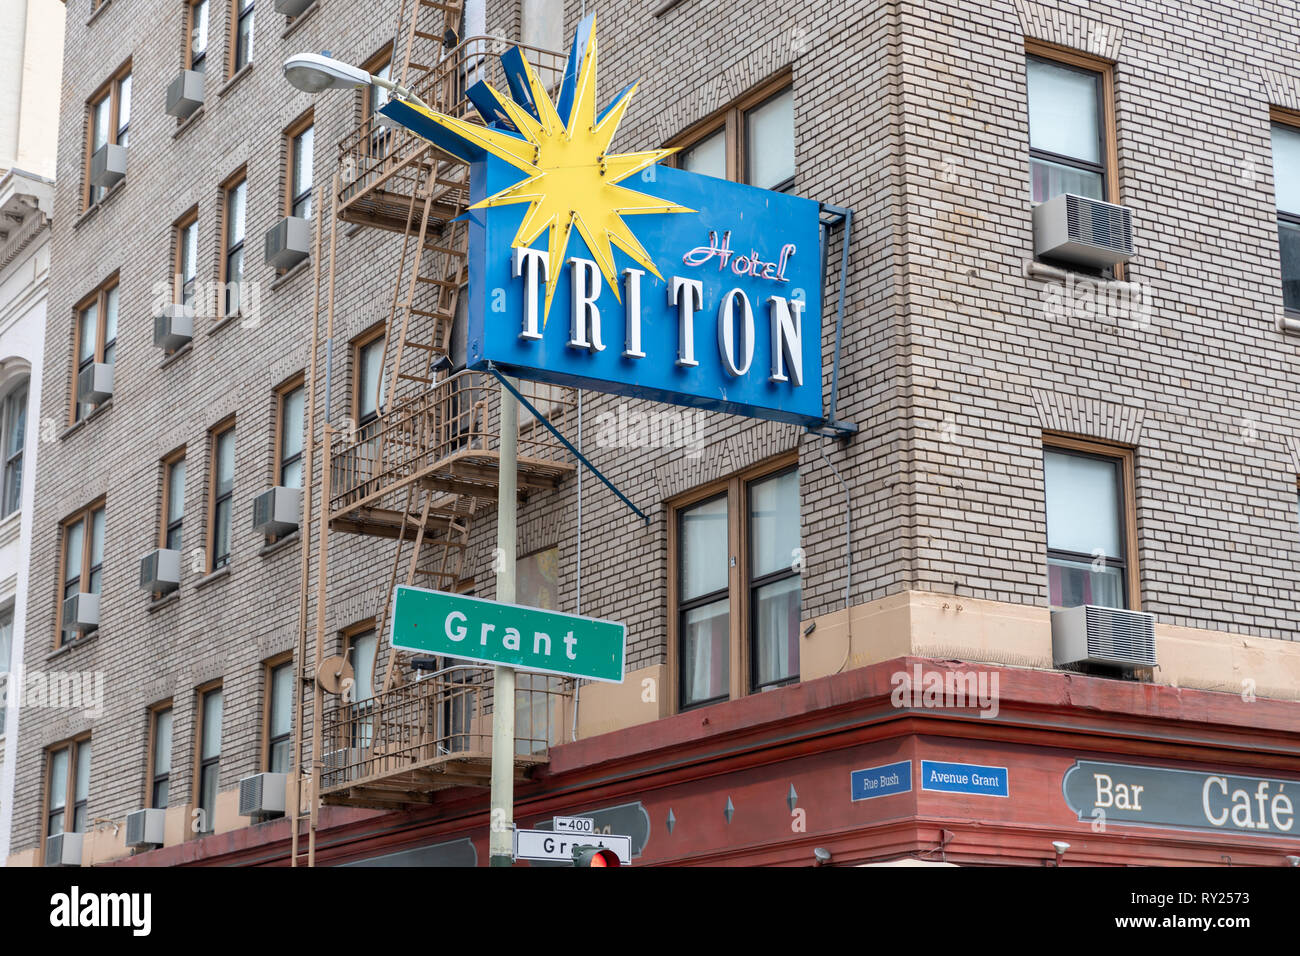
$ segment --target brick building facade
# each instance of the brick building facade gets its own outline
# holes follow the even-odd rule
[[[1093,863],[1126,859],[1121,826],[1098,832],[1059,801],[1068,760],[1107,754],[1135,766],[1275,777],[1300,789],[1300,648],[1296,641],[1300,424],[1296,420],[1298,324],[1284,299],[1298,278],[1278,226],[1300,168],[1282,168],[1300,109],[1299,17],[1292,5],[1070,3],[1065,0],[787,7],[596,3],[603,95],[642,80],[618,147],[697,146],[721,128],[745,179],[750,112],[790,88],[796,194],[854,209],[837,417],[859,427],[847,442],[807,434],[793,426],[706,414],[699,449],[610,447],[598,429],[651,406],[585,392],[583,450],[652,520],[644,526],[596,480],[571,477],[522,508],[518,555],[555,550],[557,607],[627,623],[629,678],[622,689],[581,689],[577,742],[558,743],[521,800],[537,813],[637,801],[646,814],[645,861],[796,862],[818,840],[849,862],[923,853],[936,842],[951,861],[1037,860],[1036,832],[1061,832]],[[312,111],[317,219],[327,204],[337,143],[362,117],[361,93],[299,94],[278,67],[291,52],[326,49],[347,62],[367,63],[391,41],[396,3],[342,9],[320,0],[294,21],[258,7],[252,65],[231,74],[231,6],[212,2],[205,103],[185,122],[163,114],[164,89],[184,63],[185,7],[111,0],[68,17],[42,427],[26,669],[104,673],[103,714],[35,707],[24,713],[11,862],[35,862],[49,820],[50,756],[69,742],[92,741],[87,819],[116,820],[145,804],[154,706],[172,706],[172,807],[196,804],[200,693],[218,680],[224,697],[218,790],[266,767],[267,664],[294,650],[303,559],[297,534],[272,545],[249,528],[252,498],[274,483],[277,388],[308,367],[313,260],[279,275],[262,261],[260,239],[284,212],[295,124]],[[759,478],[797,465],[800,571],[797,679],[761,695],[743,663],[718,702],[696,711],[682,706],[680,515],[723,493],[734,524]],[[862,761],[931,756],[1011,769],[1011,811],[929,796],[881,819],[845,817],[792,832],[786,813],[731,838],[720,820],[731,791],[785,795],[785,780],[742,752],[791,761],[790,788],[867,812],[838,790]],[[221,277],[228,187],[239,170],[247,172],[247,274],[260,288],[260,317],[195,323],[193,343],[170,357],[150,344],[151,302],[172,271],[178,226],[197,205],[197,279]],[[1034,257],[1032,183],[1097,182],[1097,197],[1132,209],[1134,255],[1119,274],[1096,274]],[[334,863],[482,839],[484,795],[452,791],[427,808],[388,813],[332,808],[321,819]],[[1075,589],[1154,616],[1158,667],[1135,673],[1063,671],[1053,664],[1051,610]],[[360,369],[350,342],[386,319],[397,238],[350,226],[339,234],[332,409],[345,417]],[[1048,523],[1049,484],[1044,449],[1061,461],[1113,463],[1115,510],[1082,521],[1116,528],[1116,546],[1061,547]],[[1005,723],[887,704],[890,672],[954,661],[1001,675]],[[100,630],[64,648],[57,636],[67,521],[104,501]],[[392,551],[371,538],[334,536],[326,617],[330,636],[379,615]],[[226,799],[211,837],[194,837],[181,814],[169,814],[167,845],[139,862],[287,861],[287,823],[247,830]],[[72,412],[78,306],[115,282],[120,288],[113,397],[81,421]],[[86,209],[88,102],[129,64],[132,102],[126,179]],[[183,583],[157,602],[136,585],[137,559],[158,544],[165,458],[186,449]],[[1145,831],[1138,860],[1217,860],[1225,846],[1252,862],[1279,862],[1292,834],[1193,833],[1167,820]],[[210,574],[213,430],[233,418],[236,430],[230,565]],[[1047,97],[1094,96],[1095,157],[1063,153],[1072,132]],[[491,517],[475,522],[468,574],[479,596],[493,597]],[[518,40],[538,6],[491,0],[483,16],[487,32]],[[710,826],[673,844],[660,816],[710,801]],[[127,853],[109,836],[92,841],[98,863]],[[736,624],[732,661],[748,659],[753,635]],[[722,586],[733,608],[750,581],[741,570]],[[1003,826],[1005,841],[980,842],[969,823]],[[566,35],[589,5],[565,4]],[[673,781],[684,804],[649,796]]]

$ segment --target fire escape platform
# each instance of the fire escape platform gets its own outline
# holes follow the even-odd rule
[[[414,763],[405,769],[380,771],[360,779],[321,788],[322,803],[328,805],[384,809],[395,809],[431,804],[437,791],[457,787],[489,787],[491,774],[491,753],[444,755],[423,763]],[[516,756],[514,762],[514,779],[522,783],[534,767],[548,763],[546,754]]]

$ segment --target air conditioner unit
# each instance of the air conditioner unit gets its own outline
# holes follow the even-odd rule
[[[125,846],[129,848],[142,849],[151,849],[163,846],[165,842],[165,810],[157,808],[137,810],[127,815],[125,829]]]
[[[112,187],[126,175],[127,147],[114,144],[106,144],[95,151],[92,157],[90,178],[92,185],[105,188]]]
[[[288,269],[307,257],[310,249],[311,233],[310,221],[304,218],[289,216],[282,219],[265,234],[265,257],[267,264],[279,269]]]
[[[288,775],[284,773],[261,773],[242,778],[239,784],[239,815],[262,819],[283,815],[286,811],[286,790]]]
[[[301,513],[302,489],[276,486],[257,496],[254,501],[253,512],[254,530],[266,535],[283,535],[298,528]]]
[[[321,786],[326,788],[340,785],[354,778],[356,771],[355,765],[360,761],[359,751],[355,748],[344,748],[336,750],[323,752],[321,766]]]
[[[77,399],[79,403],[99,404],[112,396],[114,384],[114,366],[106,363],[95,363],[81,370],[77,384]]]
[[[82,865],[83,845],[83,834],[79,833],[67,832],[47,837],[45,847],[45,865],[65,867]]]
[[[274,0],[273,7],[276,12],[287,16],[294,17],[298,16],[311,6],[314,0]]]
[[[195,306],[181,303],[168,303],[155,313],[153,341],[155,346],[170,350],[177,349],[191,341],[193,334]]]
[[[1154,627],[1154,616],[1149,613],[1091,605],[1084,605],[1051,613],[1053,656],[1055,666],[1086,663],[1135,668],[1155,667],[1156,663]]]
[[[65,632],[86,632],[94,630],[99,627],[100,595],[96,593],[81,592],[70,596],[63,602],[62,627]]]
[[[1133,255],[1131,210],[1125,207],[1071,194],[1062,194],[1038,205],[1033,209],[1034,255],[1099,268],[1104,268],[1128,261]]]
[[[157,549],[148,553],[140,560],[140,588],[150,592],[167,592],[178,588],[181,580],[181,554],[180,550]]]
[[[205,76],[203,72],[182,69],[167,87],[165,112],[169,115],[182,119],[188,118],[204,101]]]

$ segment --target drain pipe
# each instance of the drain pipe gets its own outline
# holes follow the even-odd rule
[[[845,657],[834,673],[841,673],[851,657],[852,639],[851,607],[850,603],[852,575],[851,510],[851,499],[849,487],[826,453],[826,441],[832,439],[825,438],[820,446],[821,457],[844,489],[845,504],[844,505],[846,561],[846,577],[844,603],[848,639]]]

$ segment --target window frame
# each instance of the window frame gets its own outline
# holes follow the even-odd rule
[[[181,516],[173,521],[169,519],[171,500],[171,480],[174,469],[178,465],[186,463],[186,445],[168,454],[161,460],[162,470],[162,488],[158,548],[169,549],[170,534],[174,529],[181,531],[181,540],[183,543],[184,509],[184,489],[182,487]],[[188,482],[189,474],[187,466],[184,480]]]
[[[106,189],[97,196],[90,180],[91,166],[94,153],[95,109],[105,98],[109,97],[108,126],[104,145],[118,145],[122,129],[120,123],[122,84],[132,74],[132,61],[129,57],[126,62],[117,68],[86,100],[84,125],[82,211],[87,210],[103,200],[116,186]],[[130,122],[128,117],[127,130]]]
[[[209,0],[186,0],[185,25],[185,49],[183,63],[186,70],[198,70],[206,75],[208,57],[211,46],[211,6]],[[196,56],[194,49],[194,18],[195,10],[201,5],[205,5],[207,14],[207,37],[202,54]]]
[[[1125,592],[1125,609],[1141,611],[1141,599],[1137,517],[1136,513],[1135,450],[1130,446],[1069,434],[1044,431],[1041,436],[1041,449],[1044,459],[1048,450],[1116,463],[1120,482],[1120,522],[1123,580]],[[1063,559],[1090,562],[1095,559],[1092,554],[1082,555],[1050,548],[1047,537],[1046,518],[1046,475],[1044,470],[1043,485],[1044,558],[1044,574],[1048,573],[1048,562],[1054,554]],[[1050,589],[1046,595],[1050,606]]]
[[[92,364],[104,364],[107,349],[116,345],[116,329],[112,340],[106,338],[108,312],[107,308],[109,295],[114,289],[118,290],[118,320],[121,310],[120,276],[116,271],[90,293],[75,304],[73,310],[72,359],[73,363],[68,420],[70,426],[88,419],[107,402],[91,405],[83,417],[79,415],[81,403],[77,401],[78,380],[83,369]],[[82,314],[93,305],[96,309],[96,341],[93,356],[85,363],[80,359]]]
[[[368,413],[364,421],[361,416],[362,358],[363,352],[376,342],[384,339],[387,331],[387,323],[379,323],[352,339],[352,349],[353,383],[351,391],[351,418],[357,430],[378,418],[382,412],[383,400],[386,392],[381,383],[378,392],[375,412]],[[381,360],[378,382],[383,383],[385,363]]]
[[[246,166],[242,166],[220,184],[221,207],[221,219],[220,240],[218,256],[219,300],[216,304],[220,319],[236,317],[242,312],[242,287],[239,300],[234,309],[230,308],[229,286],[230,282],[230,260],[237,251],[240,255],[240,272],[238,282],[244,283],[248,270],[246,251],[248,227],[248,175]],[[243,202],[244,224],[243,235],[232,245],[230,241],[231,211],[231,196],[243,186]]]
[[[174,762],[175,726],[176,715],[173,700],[170,698],[150,706],[147,711],[148,735],[147,758],[146,763],[144,808],[149,809],[165,809],[157,806],[157,789],[159,781],[166,780],[168,787],[168,807],[172,806],[170,787],[172,774],[171,767]],[[159,718],[166,712],[171,712],[172,725],[171,750],[169,757],[169,771],[164,774],[157,774],[157,750],[158,740],[157,727]]]
[[[227,80],[232,79],[253,63],[252,59],[254,43],[255,17],[255,0],[249,0],[245,10],[240,10],[240,0],[230,0],[228,16],[229,26],[228,44],[229,58]],[[240,41],[240,23],[246,16],[250,19],[248,35],[248,47],[246,51]],[[240,63],[241,52],[244,53],[244,61]]]
[[[313,131],[313,141],[312,158],[314,163],[314,109],[308,109],[305,113],[284,130],[285,160],[284,190],[283,201],[283,216],[297,216],[296,209],[304,199],[311,204],[311,209],[304,218],[310,220],[315,211],[314,178],[314,165],[312,169],[312,184],[305,190],[297,190],[296,174],[297,168],[295,151],[300,138],[310,129]]]
[[[275,399],[275,421],[273,433],[272,476],[273,486],[284,487],[284,470],[287,465],[297,463],[302,466],[304,473],[299,488],[305,488],[308,483],[308,477],[305,473],[305,452],[306,410],[305,372],[300,371],[274,389]],[[285,435],[287,398],[299,389],[303,390],[303,447],[297,454],[284,458],[283,440]]]
[[[67,574],[68,557],[67,550],[70,529],[79,522],[83,522],[81,563],[75,578],[79,588],[77,593],[103,593],[81,591],[81,585],[89,581],[97,569],[102,575],[103,563],[96,565],[91,563],[93,550],[94,514],[104,512],[105,532],[106,537],[106,497],[102,496],[63,519],[59,524],[58,582],[56,608],[55,650],[98,633],[97,628],[71,640],[65,640],[62,624],[62,607],[68,596],[66,589],[74,579]]]
[[[763,692],[752,684],[754,648],[751,631],[753,590],[750,571],[749,485],[799,467],[798,451],[792,450],[772,457],[723,478],[698,487],[668,502],[668,638],[667,671],[670,676],[668,705],[670,713],[680,713]],[[681,561],[680,515],[682,511],[725,495],[727,500],[728,532],[728,576],[726,593],[729,601],[729,667],[727,696],[683,706],[681,702],[683,657],[680,651],[683,611],[718,600],[721,592],[712,592],[706,597],[691,599],[684,608],[679,598]],[[789,684],[798,683],[801,677],[796,674],[780,683]]]
[[[172,301],[176,304],[184,304],[186,296],[186,287],[192,283],[196,286],[191,292],[191,304],[197,291],[198,259],[198,208],[197,204],[177,219],[173,226],[173,240]],[[184,275],[185,265],[185,246],[187,234],[192,236],[194,268],[194,274],[188,277]]]
[[[371,678],[368,696],[363,700],[359,700],[355,691],[355,682],[352,700],[348,702],[346,694],[339,694],[339,705],[342,716],[355,733],[368,714],[376,708],[374,702],[380,691],[375,689],[375,678],[377,674],[381,647],[375,618],[369,618],[349,626],[342,631],[342,656],[353,667],[354,681],[356,677],[356,665],[352,658],[356,640],[367,635],[375,635],[374,652],[370,668]],[[357,739],[349,739],[349,746],[355,747],[359,746]],[[373,723],[369,729],[373,739]]]
[[[793,91],[794,85],[793,71],[787,68],[761,83],[727,105],[693,124],[681,133],[668,140],[664,147],[678,150],[666,161],[674,167],[680,168],[681,154],[698,145],[720,130],[724,131],[724,148],[726,159],[726,180],[747,184],[749,148],[746,124],[747,114],[788,91]],[[798,175],[798,157],[796,152],[796,172],[790,179],[771,187],[772,191],[786,192],[794,188]]]
[[[263,696],[260,768],[262,772],[274,772],[271,768],[272,751],[277,742],[284,741],[292,744],[293,736],[293,717],[296,701],[291,699],[290,718],[290,729],[285,734],[273,737],[271,733],[271,725],[273,710],[274,673],[282,668],[289,667],[292,675],[294,664],[292,652],[284,652],[263,662]],[[282,772],[291,772],[294,762],[294,756],[291,748],[289,764]],[[291,687],[295,692],[299,691],[297,680],[291,680]]]
[[[1098,123],[1101,163],[1094,166],[1076,158],[1034,149],[1030,144],[1027,155],[1030,159],[1037,158],[1101,173],[1104,199],[1107,203],[1120,204],[1120,180],[1118,167],[1117,132],[1114,80],[1114,62],[1081,51],[1059,46],[1030,38],[1025,39],[1026,74],[1026,112],[1028,108],[1028,63],[1030,59],[1050,62],[1057,65],[1096,75],[1098,83]],[[1030,131],[1026,121],[1026,141],[1030,141]]]
[[[23,473],[27,432],[27,412],[29,408],[31,376],[25,373],[5,393],[0,401],[0,456],[3,460],[3,468],[0,477],[0,519],[6,518],[22,510],[23,486]],[[15,430],[14,424],[17,414],[14,410],[17,405],[16,399],[21,391],[22,398],[23,439],[11,455],[8,449],[10,436]],[[16,500],[11,509],[9,500],[11,483]]]
[[[1269,113],[1269,122],[1270,138],[1273,126],[1285,126],[1300,136],[1300,112],[1271,105]],[[1300,228],[1300,210],[1290,211],[1283,211],[1277,203],[1276,190],[1276,157],[1273,155],[1270,142],[1270,160],[1274,173],[1274,202],[1275,218],[1279,223],[1284,222]],[[1285,304],[1285,296],[1280,282],[1286,278],[1281,273],[1280,224],[1279,226],[1279,292],[1282,296],[1284,314],[1289,317],[1300,317],[1300,309],[1288,308]]]
[[[235,430],[237,422],[235,416],[230,416],[208,430],[208,449],[209,459],[207,489],[208,506],[206,520],[206,574],[212,574],[219,570],[230,566],[233,555],[234,531],[234,493],[235,475],[232,474],[230,491],[225,494],[218,493],[219,440],[226,435],[233,433],[232,440],[237,441]],[[218,563],[217,551],[217,514],[220,503],[230,501],[230,528],[229,541],[230,549]],[[237,444],[232,452],[232,457],[237,457]]]
[[[223,744],[225,718],[224,681],[218,678],[195,689],[195,728],[193,744],[192,808],[201,810],[203,772],[210,766],[215,766],[217,778],[214,790],[214,804],[211,810],[211,819],[202,821],[210,828],[196,832],[195,836],[206,836],[215,832],[216,801],[219,797],[220,767],[224,749]],[[207,698],[214,693],[222,693],[222,728],[218,735],[218,751],[216,757],[204,759],[202,742],[205,729],[205,714]]]
[[[67,750],[68,756],[68,766],[63,805],[60,811],[64,817],[60,833],[83,832],[70,828],[69,823],[75,828],[77,811],[76,788],[77,767],[82,747],[91,745],[92,734],[87,732],[49,746],[45,748],[45,764],[43,785],[41,851],[41,860],[45,859],[45,848],[47,840],[51,835],[51,823],[56,811],[52,810],[54,756]],[[91,759],[93,768],[93,746],[91,746]],[[86,803],[89,799],[89,785]]]

